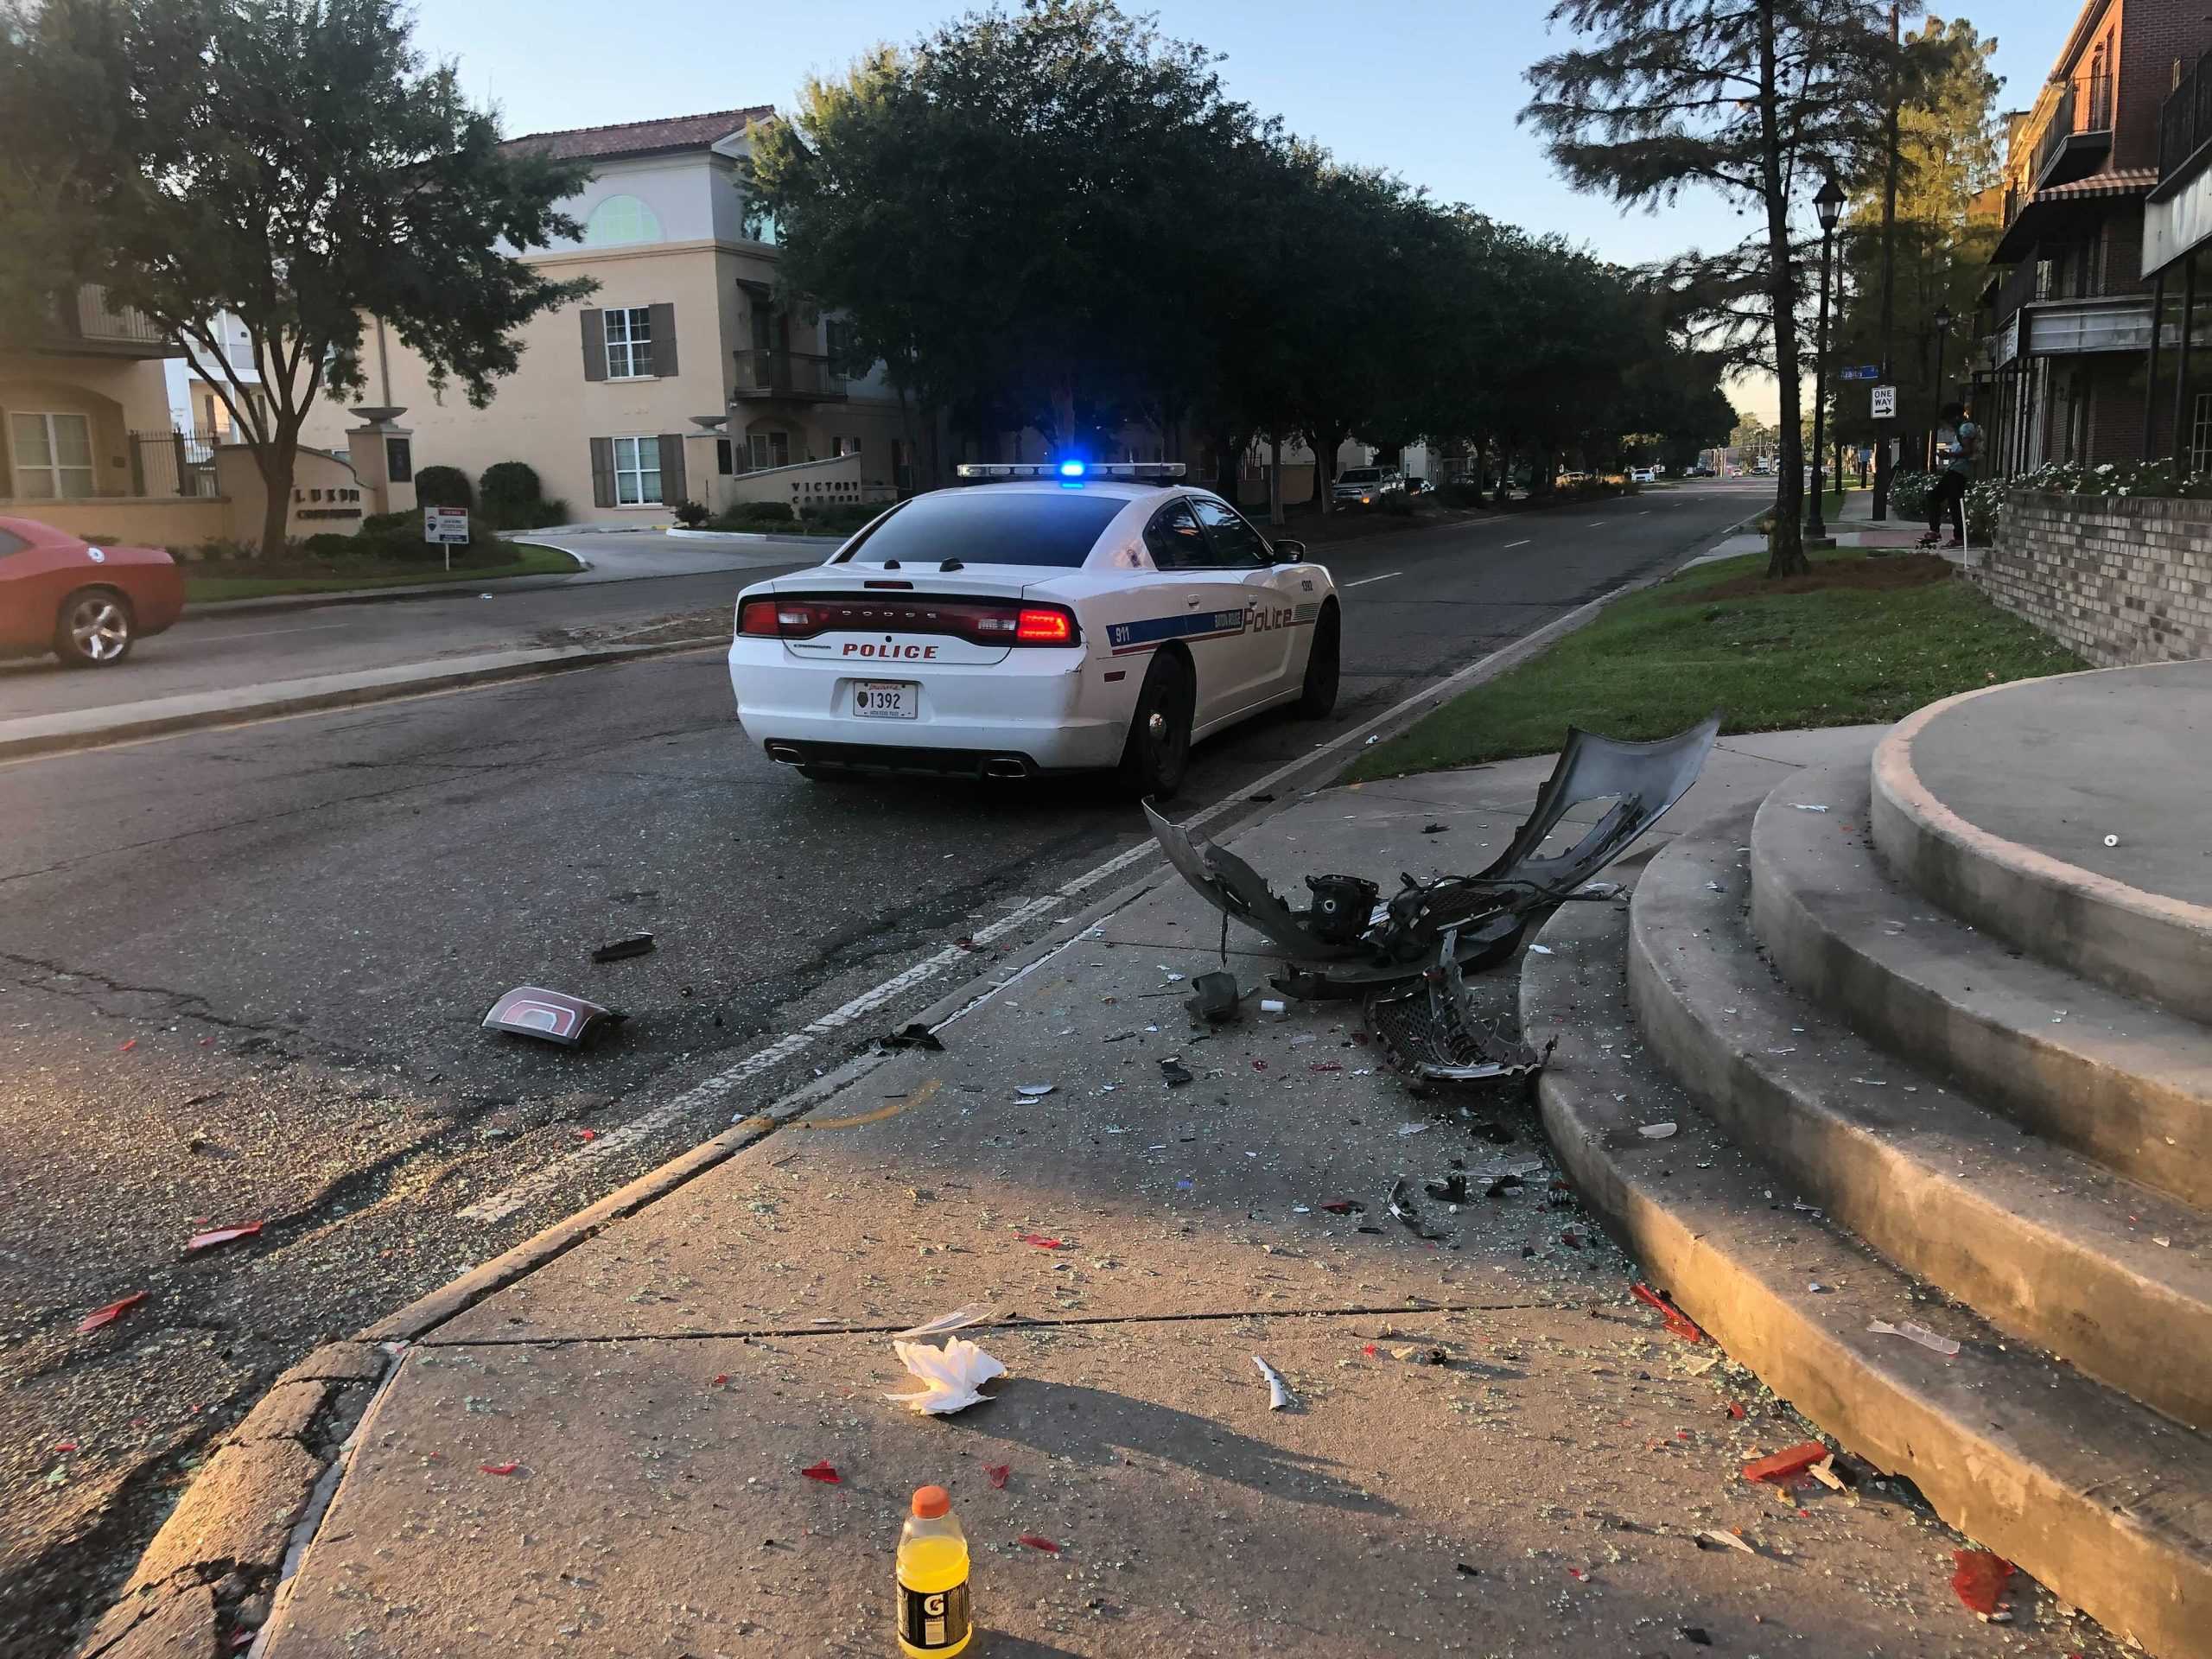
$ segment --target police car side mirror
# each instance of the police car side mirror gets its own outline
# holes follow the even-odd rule
[[[1301,541],[1294,539],[1281,539],[1272,543],[1274,563],[1292,563],[1304,561],[1307,556],[1306,545]]]

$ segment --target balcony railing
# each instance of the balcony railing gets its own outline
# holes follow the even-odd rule
[[[833,366],[833,359],[827,355],[769,349],[735,351],[735,396],[740,398],[780,397],[840,401],[847,397],[846,376]]]
[[[2109,148],[2114,113],[2112,75],[2107,72],[2079,77],[2063,84],[2051,114],[2038,137],[2033,175],[2037,185],[2059,182],[2086,174]]]
[[[2212,49],[2200,55],[2162,104],[2160,118],[2159,168],[2162,177],[2181,167],[2208,138],[2212,138]]]

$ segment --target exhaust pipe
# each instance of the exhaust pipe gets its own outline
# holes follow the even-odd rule
[[[991,779],[1022,779],[1028,776],[1029,769],[1027,762],[1016,756],[997,756],[986,760],[982,767],[983,776]]]
[[[804,757],[798,747],[787,741],[770,741],[765,745],[766,753],[771,760],[779,764],[795,766],[802,764]]]

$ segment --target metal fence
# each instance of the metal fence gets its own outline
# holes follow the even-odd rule
[[[213,454],[223,435],[192,429],[130,433],[131,493],[137,496],[208,499],[218,495]]]
[[[2161,108],[2159,162],[2162,175],[2179,168],[2212,133],[2212,51],[2201,55],[2165,99]]]

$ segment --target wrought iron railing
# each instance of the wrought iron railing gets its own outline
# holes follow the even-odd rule
[[[2212,138],[2212,49],[2200,55],[2161,105],[2159,166],[2162,176],[2181,167],[2208,138]]]
[[[828,355],[769,349],[735,351],[735,393],[739,397],[775,396],[822,398],[843,398],[846,395],[846,377]]]
[[[2066,141],[2077,134],[2110,132],[2113,125],[2113,97],[2112,75],[2107,72],[2077,78],[2064,83],[2054,108],[2039,137],[2034,167],[2035,175],[2039,179]]]
[[[235,441],[227,435],[190,429],[130,433],[131,493],[138,496],[208,499],[218,495],[213,450],[221,443]]]

